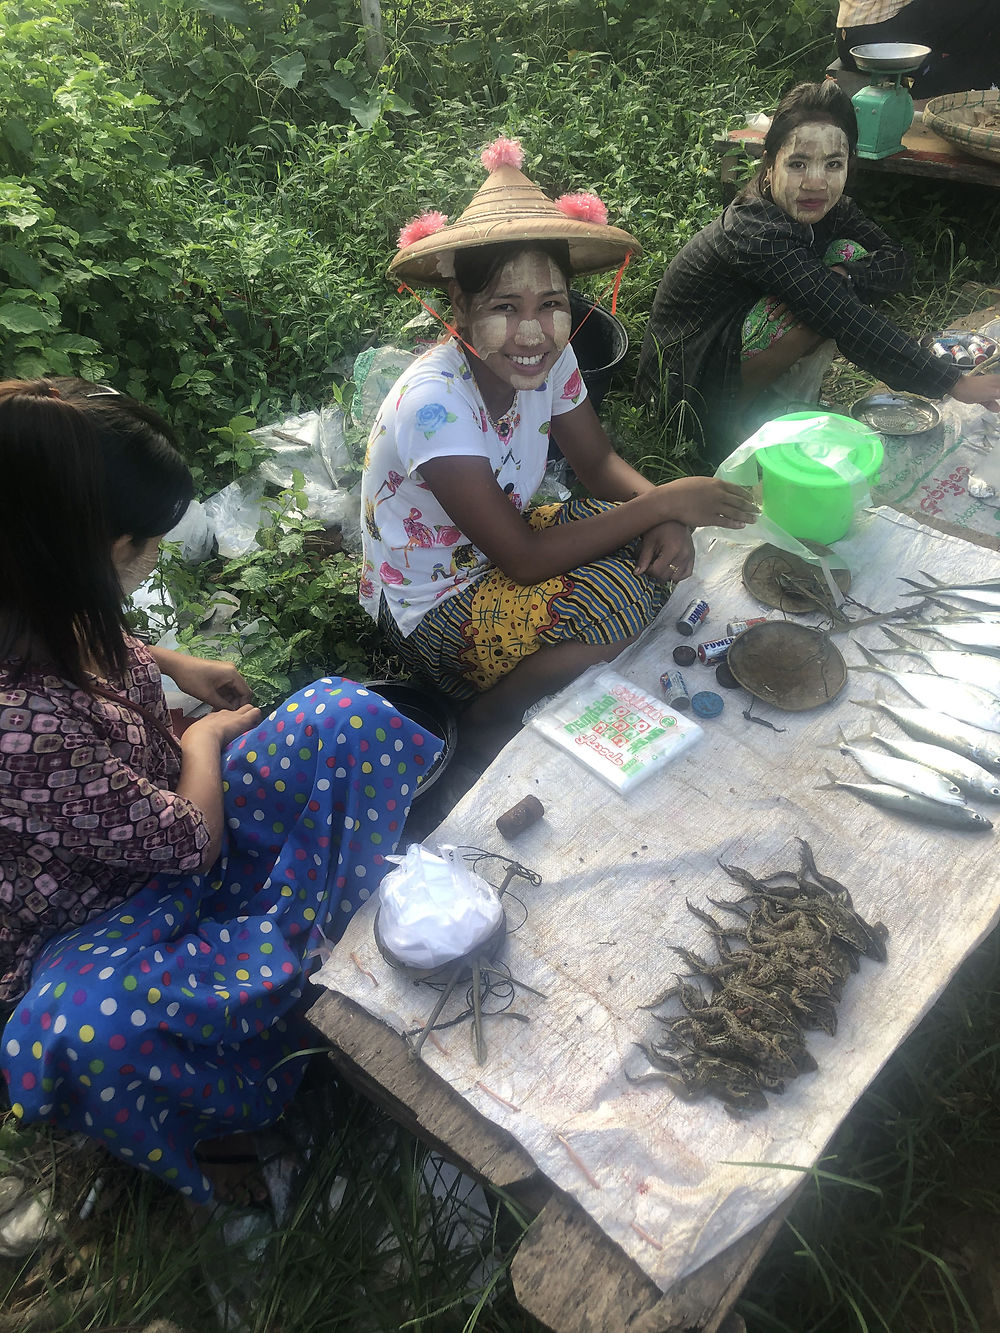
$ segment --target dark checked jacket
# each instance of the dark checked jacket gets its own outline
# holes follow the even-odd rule
[[[893,388],[939,398],[951,390],[962,372],[939,360],[868,303],[902,289],[909,282],[909,262],[905,252],[846,196],[815,226],[796,222],[770,200],[745,196],[689,241],[670,264],[659,284],[641,350],[635,393],[638,402],[666,412],[684,403],[684,429],[713,461],[721,461],[740,440],[736,396],[740,390],[741,328],[748,311],[763,295],[781,299],[801,321],[825,337],[834,339],[842,355]],[[845,265],[849,279],[824,265],[823,256],[834,239],[852,239],[870,253]]]

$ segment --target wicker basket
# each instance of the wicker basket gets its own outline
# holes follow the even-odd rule
[[[923,124],[934,132],[956,144],[964,151],[992,162],[1000,163],[1000,91],[968,91],[949,94],[930,99],[923,112]]]

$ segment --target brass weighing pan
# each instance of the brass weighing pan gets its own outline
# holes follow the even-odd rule
[[[751,627],[738,636],[730,647],[727,660],[732,675],[744,688],[763,701],[786,711],[805,711],[829,703],[842,691],[847,679],[847,669],[843,657],[824,632],[793,622],[774,621]]]
[[[754,548],[743,562],[742,579],[749,592],[764,605],[775,608],[787,614],[800,614],[821,611],[831,602],[831,595],[821,570],[816,566],[769,543]],[[832,568],[832,575],[841,592],[846,594],[851,586],[851,575],[848,568]],[[839,559],[829,547],[805,540],[802,544],[815,553]]]

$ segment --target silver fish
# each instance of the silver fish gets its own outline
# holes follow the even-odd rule
[[[884,625],[882,629],[896,647],[872,650],[880,657],[887,654],[920,658],[938,674],[978,685],[1000,695],[1000,663],[996,657],[986,654],[963,652],[958,649],[924,649],[917,647]]]
[[[859,706],[878,709],[894,720],[912,738],[941,746],[967,758],[991,771],[1000,773],[1000,740],[993,734],[960,722],[943,713],[927,709],[891,706],[884,701],[877,700],[853,700]]]
[[[945,804],[966,804],[960,788],[937,771],[931,769],[916,761],[857,746],[847,739],[841,730],[839,744],[826,748],[837,748],[841,752],[854,758],[864,771],[878,783],[884,783]]]
[[[1000,781],[984,767],[942,746],[908,738],[886,737],[873,732],[867,739],[875,741],[900,758],[909,760],[941,774],[955,784],[967,797],[994,802],[1000,801]]]
[[[979,686],[972,685],[955,678],[912,672],[895,672],[880,664],[875,656],[862,645],[857,645],[869,661],[869,666],[852,666],[850,670],[879,674],[891,679],[915,700],[930,709],[943,712],[964,722],[995,732],[1000,732],[1000,696]]]
[[[929,824],[972,832],[989,832],[993,826],[991,822],[967,805],[948,805],[908,792],[887,784],[869,784],[846,782],[837,779],[829,773],[830,782],[819,789],[841,788],[878,807]]]
[[[1000,623],[991,623],[980,621],[954,621],[942,620],[937,622],[908,624],[908,629],[915,632],[932,634],[940,638],[980,652],[985,652],[1000,655]]]
[[[903,582],[911,585],[912,591],[905,592],[904,596],[922,596],[931,595],[962,599],[978,604],[1000,608],[1000,580],[990,580],[972,583],[946,583],[923,571],[918,571],[927,582],[923,585],[909,578],[901,578]]]

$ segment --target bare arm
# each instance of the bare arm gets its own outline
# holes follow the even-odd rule
[[[615,451],[589,400],[584,400],[577,408],[555,418],[554,424],[559,446],[580,481],[594,498],[616,501],[624,501],[654,490],[654,486]]]
[[[199,658],[153,645],[149,650],[161,672],[171,678],[181,690],[217,709],[233,710],[251,701],[249,686],[232,662]]]
[[[742,488],[710,478],[691,477],[655,487],[616,455],[588,403],[559,418],[559,443],[581,481],[599,497],[622,501],[615,509],[582,520],[537,531],[531,529],[504,496],[486,459],[477,457],[451,457],[424,461],[419,469],[425,482],[460,531],[509,577],[523,585],[537,583],[608,554],[655,527],[670,522],[696,526],[709,524],[741,529],[757,515],[748,493]]]
[[[963,375],[951,390],[951,396],[964,403],[979,404],[992,411],[1000,411],[1000,373],[978,375]]]
[[[186,730],[180,740],[182,755],[180,775],[175,792],[189,801],[201,811],[211,839],[204,849],[201,870],[208,870],[218,857],[221,847],[224,824],[221,761],[221,751],[224,746],[259,722],[262,715],[257,708],[247,705],[236,710],[213,713],[193,723]]]

